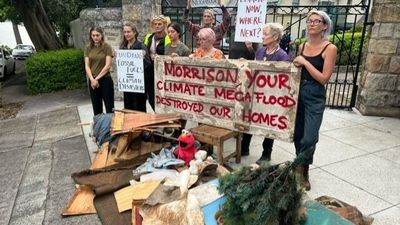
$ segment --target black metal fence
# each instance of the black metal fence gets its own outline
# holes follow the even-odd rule
[[[289,55],[293,57],[297,54],[299,44],[305,41],[305,31],[307,14],[312,10],[323,10],[329,14],[333,22],[333,30],[330,39],[338,48],[338,57],[334,73],[326,86],[327,94],[326,106],[334,108],[339,108],[350,109],[354,107],[357,94],[357,79],[362,69],[361,65],[363,54],[363,48],[367,40],[366,34],[368,23],[368,18],[370,7],[370,0],[362,0],[358,4],[338,5],[332,5],[330,1],[319,1],[317,5],[268,5],[267,10],[267,22],[280,22],[291,36],[291,42]],[[181,22],[181,18],[186,6],[170,6],[167,1],[163,1],[162,13],[170,17],[173,22]],[[232,16],[232,21],[224,40],[224,46],[229,52],[229,45],[233,40],[235,29],[235,20],[237,9],[236,7],[227,7]],[[201,22],[203,8],[193,8],[190,13],[190,19],[195,23]],[[187,34],[182,38],[185,43],[193,48],[195,46],[191,34]],[[215,9],[217,24],[222,20],[222,13],[220,9]]]

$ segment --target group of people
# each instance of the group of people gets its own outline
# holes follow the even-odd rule
[[[311,186],[309,180],[309,165],[313,163],[313,158],[325,106],[325,85],[329,80],[333,72],[337,54],[337,47],[328,41],[328,37],[331,31],[332,23],[328,15],[322,11],[310,11],[306,21],[306,42],[300,45],[299,55],[293,60],[293,64],[301,69],[301,79],[295,128],[294,141],[297,156],[301,156],[301,162],[296,168],[296,173],[300,176],[302,186],[308,191]],[[183,23],[196,39],[198,47],[193,54],[181,40],[182,32],[180,24],[175,23],[169,24],[168,18],[161,16],[154,17],[151,22],[152,33],[147,34],[143,42],[138,40],[138,31],[132,22],[123,22],[123,38],[119,49],[140,49],[145,52],[144,61],[145,75],[145,93],[138,93],[124,92],[124,108],[146,112],[146,99],[154,110],[155,106],[154,95],[154,60],[157,55],[185,56],[196,59],[202,58],[225,59],[224,55],[220,48],[222,38],[227,30],[230,19],[228,11],[222,6],[223,22],[215,26],[215,16],[212,10],[208,9],[204,10],[202,24],[194,24],[188,18],[189,4],[183,15]],[[99,27],[95,27],[90,30],[90,43],[85,51],[85,67],[88,80],[93,109],[95,115],[103,112],[102,102],[104,102],[107,113],[111,113],[114,107],[114,87],[110,72],[110,68],[112,63],[113,51],[109,44],[105,43],[103,30]],[[283,25],[276,23],[267,23],[263,29],[262,43],[263,47],[256,49],[256,44],[248,42],[241,43],[239,47],[233,47],[228,57],[234,59],[243,58],[249,60],[274,61],[289,61],[288,54],[279,45],[284,33]],[[265,137],[262,145],[263,151],[258,163],[271,160],[271,156],[274,140]],[[242,143],[242,157],[250,154],[250,144],[252,135],[244,133]]]

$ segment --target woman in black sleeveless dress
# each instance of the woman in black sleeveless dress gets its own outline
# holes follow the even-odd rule
[[[329,81],[334,69],[337,53],[337,49],[335,45],[329,42],[328,38],[332,27],[332,22],[327,14],[322,11],[311,11],[308,16],[307,21],[307,40],[304,44],[300,46],[301,50],[300,55],[295,58],[293,62],[296,66],[301,67],[301,85],[299,94],[297,118],[296,121],[294,143],[295,141],[296,154],[301,160],[300,165],[296,167],[296,173],[300,179],[299,182],[306,190],[310,190],[309,173],[309,165],[312,164],[316,145],[319,138],[319,131],[322,120],[325,107],[325,84]]]

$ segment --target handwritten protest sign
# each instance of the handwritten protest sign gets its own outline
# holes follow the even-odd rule
[[[129,92],[144,93],[145,88],[144,87],[144,70],[143,59],[144,55],[142,50],[116,50],[116,60],[118,80],[118,91]]]
[[[261,43],[262,41],[262,29],[264,25],[266,20],[267,0],[238,0],[238,7],[236,21],[235,42],[241,42],[248,41],[252,42]]]
[[[239,131],[292,142],[293,137],[300,79],[298,69],[289,62],[273,62],[238,60],[202,60],[180,57],[172,58],[165,56],[161,56],[156,59],[155,66],[155,90],[156,112],[163,113],[179,112],[186,119]]]

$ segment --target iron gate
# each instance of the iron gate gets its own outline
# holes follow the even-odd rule
[[[366,34],[368,23],[368,18],[370,7],[370,0],[362,0],[358,4],[334,5],[332,1],[318,1],[318,5],[287,5],[269,4],[267,7],[267,22],[278,22],[282,24],[291,38],[289,49],[289,53],[293,58],[297,53],[299,44],[305,41],[305,31],[307,14],[312,10],[323,10],[329,14],[333,22],[333,30],[330,39],[338,48],[338,57],[334,73],[326,86],[326,106],[336,108],[350,109],[355,106],[355,102],[357,94],[357,79],[363,68],[361,65],[362,61],[364,44],[367,43]],[[162,3],[162,13],[170,17],[172,22],[181,22],[181,18],[186,6],[172,6],[170,2],[165,0]],[[220,47],[229,51],[229,43],[233,40],[235,29],[235,20],[237,7],[227,7],[232,16],[232,20],[222,46]],[[200,23],[204,8],[193,8],[190,13],[191,19],[194,23]],[[193,49],[195,45],[192,36],[186,31],[183,37],[183,42]],[[216,21],[218,24],[222,19],[222,13],[220,9],[215,9]],[[348,0],[349,3],[353,0]]]

